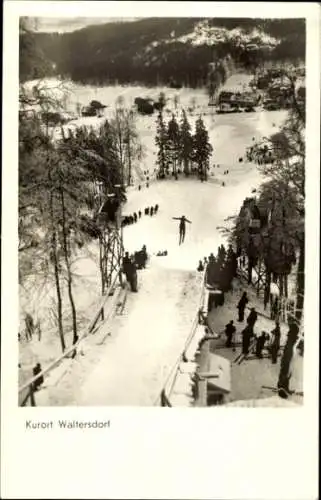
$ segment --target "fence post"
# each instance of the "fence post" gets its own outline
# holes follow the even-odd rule
[[[199,379],[198,382],[198,396],[199,406],[204,407],[208,406],[207,405],[207,380],[205,379]]]
[[[34,394],[34,391],[33,384],[30,384],[29,388],[30,400],[30,405],[34,407],[36,406]]]

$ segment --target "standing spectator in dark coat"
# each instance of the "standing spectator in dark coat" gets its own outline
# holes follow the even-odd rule
[[[205,281],[206,285],[208,285],[212,287],[219,282],[218,281],[219,277],[217,271],[217,267],[215,258],[212,253],[209,258],[208,264],[206,266]]]
[[[36,390],[43,384],[44,380],[43,375],[41,375],[33,384],[33,389]],[[42,364],[38,363],[34,366],[33,371],[33,376],[39,375],[38,374],[42,371],[41,365]]]
[[[202,262],[200,259],[197,269],[197,271],[201,272],[204,271],[204,267]]]
[[[236,329],[233,323],[233,320],[231,320],[225,327],[225,333],[227,337],[226,343],[226,347],[232,347],[233,336],[236,331]]]
[[[280,326],[278,321],[276,321],[275,326],[275,328],[270,332],[273,336],[271,347],[271,356],[272,364],[276,364],[277,362],[277,358],[280,347],[280,339],[281,335]]]
[[[226,255],[226,251],[224,245],[220,245],[220,247],[218,249],[217,259],[220,264],[221,264],[225,261]]]
[[[124,274],[125,274],[127,281],[129,281],[128,272],[129,272],[129,268],[131,260],[130,259],[129,254],[130,253],[126,252],[124,257],[123,258],[123,266],[122,266]]]
[[[244,292],[237,306],[238,312],[238,320],[239,322],[243,322],[244,320],[244,313],[247,302],[248,304],[247,292]]]
[[[138,217],[141,218],[142,213],[141,212],[139,209],[138,213]]]
[[[154,207],[151,207],[150,210],[150,215],[153,216],[154,214]]]
[[[154,208],[155,215],[158,211],[158,209],[159,207],[157,203]]]
[[[230,269],[228,263],[221,265],[219,272],[219,286],[223,293],[227,293],[230,289],[231,285],[231,279]]]
[[[263,358],[262,353],[265,343],[266,339],[267,341],[268,335],[267,336],[266,332],[262,331],[261,335],[257,337],[256,342],[256,356],[259,358]]]
[[[146,264],[148,257],[146,246],[147,245],[143,245],[141,252],[143,261],[143,268],[147,267],[146,266]]]
[[[247,318],[247,323],[252,329],[252,331],[257,320],[257,313],[255,309],[256,308],[251,308],[251,311],[248,317]]]
[[[276,295],[276,297],[271,298],[271,319],[277,320],[279,315],[279,299]]]
[[[242,332],[242,354],[244,355],[248,355],[249,353],[250,342],[252,337],[253,337],[253,330],[248,324]]]
[[[133,217],[135,224],[137,221],[137,214],[138,213],[134,212]]]
[[[137,292],[137,272],[136,267],[133,261],[130,258],[127,269],[128,269],[128,279],[131,289],[132,292]]]

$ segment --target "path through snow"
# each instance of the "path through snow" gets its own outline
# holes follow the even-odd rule
[[[110,331],[108,339],[100,349],[99,362],[88,368],[87,378],[81,386],[74,384],[73,390],[70,390],[70,380],[60,381],[58,387],[49,389],[47,404],[58,405],[64,404],[82,406],[112,405],[117,406],[151,406],[158,397],[164,383],[183,348],[199,306],[201,289],[201,276],[195,272],[176,270],[167,270],[153,262],[150,267],[140,273],[139,293],[128,293],[125,315],[117,316],[109,323],[102,325],[100,335],[105,338]],[[68,377],[73,379],[73,372],[69,371]],[[82,357],[81,362],[86,364],[86,359]],[[43,394],[40,399],[45,403]],[[63,390],[68,392],[67,397]]]

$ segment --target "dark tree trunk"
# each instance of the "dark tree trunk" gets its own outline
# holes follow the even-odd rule
[[[248,284],[251,284],[252,282],[252,275],[253,265],[253,261],[251,257],[249,257],[248,260]]]
[[[123,136],[121,128],[121,124],[120,124],[118,116],[117,117],[117,125],[116,123],[117,129],[118,143],[119,157],[121,168],[121,183],[123,184],[125,183],[124,170],[124,161],[123,142]]]
[[[78,338],[77,331],[77,318],[76,309],[73,296],[72,289],[72,276],[70,263],[69,256],[69,249],[68,240],[69,236],[67,234],[66,227],[65,212],[65,208],[64,193],[62,187],[60,190],[61,199],[62,217],[62,224],[63,246],[64,256],[66,265],[67,273],[67,281],[68,293],[71,309],[72,314],[73,334],[73,345],[77,342]]]
[[[261,270],[262,264],[261,259],[259,259],[258,266],[258,273],[257,284],[256,293],[257,297],[259,296],[260,288],[260,284],[262,276],[261,275]]]
[[[105,241],[105,237],[103,233],[101,233],[99,237],[99,263],[101,282],[101,287],[102,295],[104,295],[105,291],[105,274],[104,265],[105,245],[104,247]],[[104,308],[102,308],[101,317],[102,322],[104,319]]]
[[[175,179],[177,176],[177,171],[176,164],[176,160],[177,159],[173,158],[173,172]]]
[[[286,343],[281,360],[281,364],[278,382],[278,389],[282,389],[288,393],[290,389],[289,385],[290,379],[290,366],[292,359],[294,346],[298,338],[298,331],[299,331],[298,327],[295,323],[291,323]]]
[[[131,180],[132,165],[131,164],[131,150],[130,137],[128,134],[128,176],[127,185],[130,186]]]
[[[300,252],[297,273],[297,299],[295,316],[296,320],[300,323],[302,318],[303,312],[304,302],[305,280],[305,234],[300,242],[299,251]]]
[[[50,207],[51,229],[52,232],[51,237],[51,250],[52,258],[54,269],[55,282],[57,298],[57,306],[58,326],[59,336],[61,344],[62,350],[64,352],[66,347],[65,343],[63,327],[62,316],[62,301],[59,272],[59,265],[57,253],[57,238],[54,220],[53,203],[53,192],[51,189],[50,200]]]
[[[270,294],[271,276],[271,272],[267,271],[266,276],[266,280],[264,292],[264,309],[266,309],[268,302],[269,304]]]
[[[184,173],[187,177],[189,174],[189,163],[187,158],[184,158],[183,163],[184,161]]]
[[[280,298],[282,298],[284,294],[283,291],[284,293],[284,278],[282,274],[279,277],[279,282],[280,294]]]
[[[48,178],[50,187],[49,206],[51,233],[50,243],[51,245],[51,253],[54,270],[55,282],[57,298],[58,331],[62,349],[62,352],[64,352],[66,347],[65,343],[63,327],[62,314],[62,299],[60,283],[60,273],[58,257],[57,252],[57,237],[55,220],[54,213],[54,194],[52,182],[51,169],[51,164],[49,156],[49,150],[47,150],[47,164]],[[49,125],[47,120],[46,124],[46,136],[48,139],[49,129]]]
[[[101,292],[103,296],[105,288],[104,279],[103,260],[103,237],[101,234],[99,237],[99,265],[101,281]]]
[[[207,181],[207,166],[205,163],[204,170],[204,180]]]
[[[288,298],[288,275],[284,275],[284,294],[285,298]]]

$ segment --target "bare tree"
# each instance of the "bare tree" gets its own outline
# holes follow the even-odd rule
[[[141,150],[139,136],[136,128],[135,117],[133,111],[120,108],[117,108],[113,118],[110,122],[110,126],[113,134],[122,171],[122,177],[123,181],[130,185],[132,177],[132,173],[133,163],[140,158]]]

